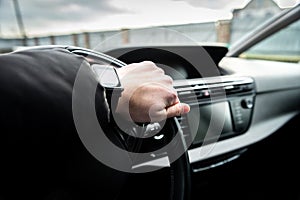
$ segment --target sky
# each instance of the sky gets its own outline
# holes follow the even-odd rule
[[[126,28],[134,28],[163,25],[193,23],[215,21],[222,19],[230,19],[232,16],[231,11],[235,8],[241,8],[245,6],[249,0],[147,0],[85,0],[18,0],[25,29],[27,36],[31,37],[44,35],[74,33],[89,31],[112,30]],[[18,37],[20,35],[16,19],[12,0],[0,0],[0,37]],[[285,7],[295,5],[296,2],[300,3],[300,0],[275,0],[280,6]]]

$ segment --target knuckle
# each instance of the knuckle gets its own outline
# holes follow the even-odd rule
[[[175,103],[177,98],[177,97],[176,93],[170,92],[167,98],[168,104],[171,105]]]
[[[173,80],[169,75],[165,75],[166,82],[170,84],[173,84]]]
[[[181,115],[181,108],[178,104],[176,107],[176,112],[175,112],[177,116]]]
[[[179,107],[176,114],[177,114],[177,116],[181,115],[181,109]]]
[[[154,63],[151,61],[143,61],[142,64],[146,66],[154,68],[152,67],[156,67],[155,63]]]
[[[161,73],[164,74],[165,73],[163,69],[159,67],[156,66],[156,70]]]
[[[172,92],[171,95],[172,99],[176,99],[177,98],[177,94]]]

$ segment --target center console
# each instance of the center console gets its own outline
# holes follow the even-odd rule
[[[190,139],[192,144],[190,148],[194,148],[203,145],[222,140],[242,134],[248,129],[251,119],[255,98],[255,87],[253,79],[249,77],[240,77],[223,76],[219,77],[213,77],[180,81],[176,81],[174,85],[178,93],[180,101],[189,104],[191,108],[190,114],[178,118],[187,140]]]

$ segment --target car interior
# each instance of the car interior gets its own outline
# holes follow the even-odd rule
[[[111,65],[116,68],[123,67],[127,64],[148,60],[153,62],[174,79],[174,87],[178,94],[180,101],[190,105],[191,111],[186,115],[169,119],[163,124],[158,123],[138,124],[127,129],[135,134],[142,133],[155,133],[150,137],[141,139],[128,134],[118,128],[116,122],[111,122],[111,129],[118,137],[110,138],[115,145],[120,140],[120,147],[130,152],[148,154],[148,159],[139,161],[133,166],[133,173],[129,173],[126,183],[121,186],[114,187],[114,183],[118,183],[118,176],[113,181],[111,191],[116,194],[115,199],[167,199],[184,200],[208,199],[212,200],[223,199],[300,199],[299,185],[300,173],[299,155],[300,125],[300,39],[293,41],[288,40],[288,33],[300,30],[300,4],[273,18],[229,47],[225,45],[156,45],[124,46],[103,52],[72,46],[61,46],[74,54],[86,57],[90,62]],[[275,43],[284,40],[297,47],[293,49],[282,49],[281,43]],[[110,99],[114,89],[119,83],[111,85],[109,82],[105,88]],[[268,54],[268,48],[277,49],[279,55]],[[173,151],[183,151],[173,158]],[[171,150],[164,149],[165,145],[171,145]],[[49,46],[37,48],[53,48]],[[141,173],[145,169],[149,171]]]
[[[111,50],[105,53],[127,63],[139,62],[145,60],[151,60],[164,69],[166,73],[174,79],[174,85],[181,101],[191,105],[191,111],[187,116],[177,117],[183,132],[184,138],[192,140],[188,152],[191,174],[191,199],[270,199],[278,198],[285,199],[299,199],[300,195],[295,184],[299,178],[299,165],[297,161],[299,149],[297,143],[299,136],[300,81],[299,54],[299,48],[290,55],[298,55],[298,59],[282,60],[279,56],[261,57],[249,57],[245,55],[257,52],[268,56],[268,52],[264,50],[264,45],[273,44],[273,48],[283,51],[289,51],[289,49],[283,49],[275,42],[286,39],[290,27],[299,27],[300,13],[300,6],[278,16],[240,41],[229,49],[223,46],[178,46],[174,45],[166,46],[144,46],[124,47]],[[219,134],[215,134],[217,127],[212,127],[210,123],[223,125]],[[218,72],[206,71],[207,68],[213,68],[217,66]],[[205,62],[208,53],[212,60]],[[290,54],[278,52],[288,58]],[[299,45],[299,40],[294,42]],[[166,66],[172,66],[173,70]],[[213,115],[222,116],[218,118]]]

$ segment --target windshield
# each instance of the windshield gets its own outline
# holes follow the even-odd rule
[[[295,6],[300,0],[217,0],[213,1],[205,0],[200,1],[194,0],[154,0],[150,1],[130,0],[92,0],[88,1],[70,0],[46,0],[42,1],[34,0],[14,0],[10,1],[0,0],[0,52],[10,51],[25,46],[48,45],[68,45],[79,46],[93,49],[101,44],[102,49],[108,49],[116,46],[154,44],[188,44],[195,43],[222,44],[228,46],[266,20],[285,9]]]

